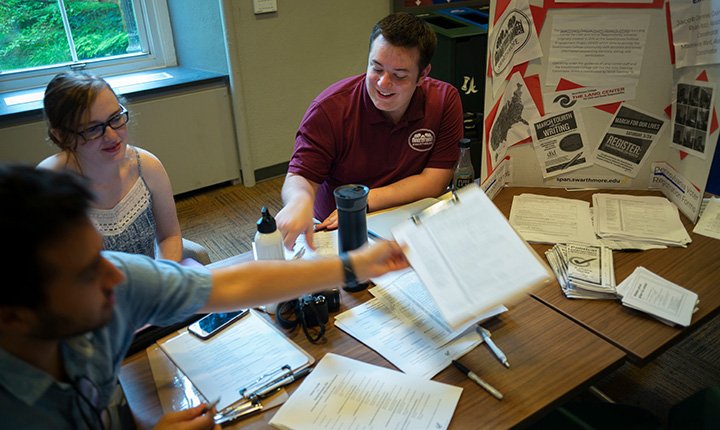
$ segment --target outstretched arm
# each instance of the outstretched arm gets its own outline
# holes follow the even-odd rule
[[[344,272],[341,260],[337,257],[329,257],[320,259],[287,261],[275,261],[269,260],[255,261],[218,269],[212,271],[212,290],[206,304],[200,312],[218,312],[257,306],[268,303],[290,300],[304,294],[316,292],[325,289],[342,285],[344,281]],[[366,245],[357,250],[349,252],[350,262],[359,281],[363,281],[390,271],[406,268],[408,264],[399,245],[393,241],[382,241],[372,245]]]

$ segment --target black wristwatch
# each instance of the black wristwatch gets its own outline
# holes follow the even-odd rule
[[[351,263],[349,256],[346,252],[341,252],[339,255],[343,265],[344,279],[344,284],[343,288],[347,291],[352,292],[360,291],[367,287],[363,284],[359,284],[357,277]]]

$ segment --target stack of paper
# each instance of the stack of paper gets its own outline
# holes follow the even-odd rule
[[[686,246],[691,240],[681,221],[677,207],[664,197],[603,194],[593,194],[593,204],[595,219],[595,232],[599,237],[616,240],[627,240],[645,242],[653,245],[674,246]]]
[[[532,289],[549,283],[551,275],[550,270],[512,228],[504,216],[480,188],[474,185],[468,185],[457,192],[452,199],[435,204],[391,230],[397,242],[404,244],[405,255],[418,275],[437,308],[440,318],[455,331],[477,320],[477,316],[501,304],[508,303],[522,296]]]
[[[580,200],[529,194],[522,194],[514,197],[509,218],[509,222],[524,240],[535,243],[561,243],[576,242],[592,244],[598,244],[593,227],[589,203]]]
[[[373,428],[396,429],[446,429],[449,425],[461,394],[462,388],[422,379],[334,354],[328,352],[271,420],[269,424],[278,429],[369,429]]]
[[[616,294],[612,250],[606,247],[571,243],[566,245],[558,244],[545,253],[550,264],[566,297],[571,298],[594,299],[616,299]]]
[[[463,356],[482,342],[482,338],[474,328],[476,323],[508,310],[503,306],[499,306],[486,313],[480,314],[469,324],[455,330],[449,327],[441,317],[434,302],[414,271],[408,270],[389,274],[373,280],[378,286],[370,290],[375,298],[335,316],[335,325],[377,352],[405,373],[430,379],[449,365],[453,359]]]
[[[699,216],[699,219],[693,231],[694,233],[717,239],[720,239],[720,199],[713,198],[711,199],[704,199]]]
[[[699,304],[698,295],[659,276],[642,267],[637,267],[632,274],[617,286],[617,294],[622,297],[622,304],[649,314],[670,325],[677,324],[686,327],[690,325],[692,314],[697,310],[696,306]]]

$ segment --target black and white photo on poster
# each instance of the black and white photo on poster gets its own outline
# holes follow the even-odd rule
[[[603,136],[594,154],[596,164],[633,178],[637,176],[641,165],[647,158],[662,132],[666,123],[663,118],[643,111],[635,107],[623,104],[618,110]]]
[[[505,156],[509,147],[530,137],[529,123],[540,115],[538,109],[522,76],[519,72],[515,72],[511,77],[499,103],[496,117],[490,129],[488,147],[490,158],[491,167],[500,162]]]
[[[533,146],[543,174],[543,178],[548,178],[579,169],[591,165],[585,129],[578,110],[570,110],[565,112],[549,114],[533,122],[530,127],[533,139]]]
[[[678,82],[674,90],[671,146],[702,159],[707,159],[707,149],[710,143],[710,134],[711,119],[716,91],[713,83],[695,80],[691,82]]]
[[[542,57],[542,51],[528,0],[510,0],[506,5],[500,16],[492,27],[488,38],[489,59],[492,72],[492,95],[498,95],[513,67],[531,60]]]

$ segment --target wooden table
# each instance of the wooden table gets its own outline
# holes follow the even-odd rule
[[[691,326],[686,329],[671,327],[643,313],[627,308],[616,301],[569,299],[565,297],[557,283],[546,286],[533,294],[536,298],[622,349],[628,354],[628,359],[635,364],[643,365],[691,332],[697,327],[717,314],[720,307],[720,241],[692,233],[694,226],[685,216],[680,216],[692,240],[687,248],[672,248],[642,251],[613,252],[615,275],[618,283],[627,277],[638,266],[642,266],[668,280],[697,293],[700,300],[699,311],[693,315]],[[493,201],[505,215],[509,216],[513,196],[523,193],[529,193],[591,201],[593,193],[605,193],[642,195],[661,195],[660,193],[648,191],[608,190],[567,191],[562,189],[512,187],[504,189]],[[534,244],[533,248],[544,258],[544,252],[551,246]]]
[[[527,425],[623,363],[625,354],[620,350],[532,298],[528,296],[520,302],[510,307],[510,311],[488,322],[486,326],[492,331],[494,340],[505,352],[511,365],[510,370],[501,365],[485,346],[481,345],[462,358],[462,362],[501,391],[506,398],[499,402],[452,367],[443,370],[434,380],[462,387],[463,391],[450,428],[506,428]],[[141,427],[151,427],[162,413],[146,352],[142,351],[130,357],[125,361],[120,377],[126,396]],[[289,337],[319,361],[329,351],[370,363],[395,369],[388,361],[372,350],[334,326],[328,326],[325,343],[317,345],[309,343],[300,330],[290,333]],[[276,409],[237,423],[236,428],[266,428]],[[341,291],[341,311],[371,299],[369,292],[349,293]],[[218,263],[214,267],[250,259],[249,253]],[[298,387],[296,382],[287,389],[291,393]]]

